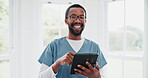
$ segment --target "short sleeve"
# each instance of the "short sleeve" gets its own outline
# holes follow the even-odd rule
[[[42,63],[47,65],[50,66],[53,64],[53,58],[52,53],[53,53],[51,44],[49,44],[43,52],[38,61],[42,64]]]
[[[100,68],[104,67],[107,63],[107,62],[102,52],[99,47],[98,45],[98,55],[99,53],[98,58],[97,60],[100,67]]]

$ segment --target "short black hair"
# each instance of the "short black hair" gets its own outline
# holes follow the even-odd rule
[[[74,7],[78,8],[82,8],[84,10],[85,14],[85,19],[86,17],[86,11],[83,6],[82,6],[79,4],[74,4],[70,6],[69,6],[66,11],[65,15],[65,19],[69,18],[68,17],[69,10],[72,8],[76,8]]]

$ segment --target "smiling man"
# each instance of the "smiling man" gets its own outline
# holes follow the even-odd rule
[[[55,78],[53,77],[60,78],[102,78],[100,72],[101,70],[107,63],[99,47],[99,45],[92,41],[81,37],[81,34],[84,29],[86,21],[86,11],[81,5],[77,4],[73,4],[66,10],[65,17],[65,23],[68,25],[69,31],[68,35],[65,37],[61,37],[63,38],[56,39],[50,43],[48,45],[44,51],[39,59],[40,64],[41,62],[41,67],[39,75],[39,78]],[[89,62],[86,62],[89,68],[85,68],[84,66],[80,65],[77,66],[83,70],[75,69],[73,70],[77,71],[76,74],[70,74],[71,66],[73,59],[75,53],[97,53],[99,54],[96,65],[94,68]]]
[[[85,15],[86,17],[85,12],[82,8],[72,8],[69,10],[69,14],[66,15],[65,23],[66,21],[66,23],[69,27],[69,33],[70,31],[69,36],[75,35],[73,36],[81,36],[81,34],[84,28],[84,25],[86,21],[86,19]]]

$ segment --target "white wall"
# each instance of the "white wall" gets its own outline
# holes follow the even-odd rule
[[[98,0],[92,0],[94,1],[88,0],[84,0],[84,6],[86,7],[87,15],[87,20],[86,18],[87,21],[85,30],[84,35],[85,36],[88,38],[97,42],[99,42],[98,38],[99,40],[99,34],[100,30],[102,31],[103,30],[99,28],[101,27],[100,26],[99,24],[101,24],[101,21],[100,23],[101,19],[99,19],[101,13],[100,9],[101,11],[100,7],[101,8],[99,4],[100,4],[100,1]],[[98,36],[97,36],[93,34],[98,34]]]
[[[41,38],[41,34],[40,32],[41,28],[39,22],[39,8],[38,1],[34,0],[21,0],[21,33],[20,31],[21,35],[21,49],[22,47],[20,56],[21,62],[20,60],[21,67],[21,71],[20,69],[21,74],[21,78],[33,78],[37,77],[39,70],[39,66],[38,61],[37,61],[39,57],[39,53],[41,52],[42,42],[40,38]]]
[[[106,39],[107,35],[106,36],[107,31],[106,33],[107,30],[103,29],[106,28],[107,23],[104,21],[106,21],[107,13],[106,14],[107,10],[106,12],[107,8],[107,3],[104,3],[108,0],[92,0],[94,1],[88,0],[84,0],[84,5],[87,11],[87,21],[85,29],[83,34],[84,34],[85,37],[94,41],[98,43],[100,46],[103,52],[107,51],[106,50],[105,48],[107,47],[106,45],[107,41],[107,37]]]
[[[41,32],[41,29],[39,21],[39,6],[38,2],[40,1],[32,0],[14,0],[13,4],[15,9],[14,9],[15,11],[13,12],[15,17],[14,29],[14,50],[12,54],[11,65],[11,77],[14,78],[37,78],[37,77],[39,70],[40,65],[39,65],[38,61],[37,61],[40,55],[42,44],[41,35],[40,30]]]

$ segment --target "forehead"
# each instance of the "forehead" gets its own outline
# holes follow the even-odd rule
[[[68,15],[70,15],[74,14],[78,16],[81,15],[85,15],[85,11],[81,8],[77,7],[79,8],[75,7],[73,9],[72,7],[69,11]]]

